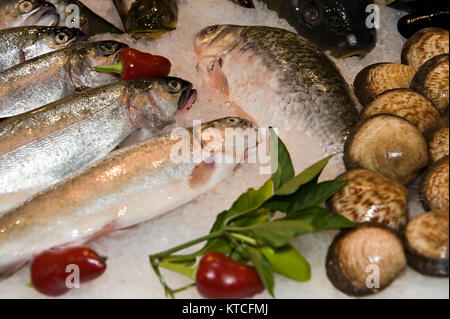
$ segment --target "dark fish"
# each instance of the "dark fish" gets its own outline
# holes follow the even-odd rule
[[[133,2],[132,0],[113,0],[116,6],[122,19],[124,26],[126,32],[136,38],[157,38],[165,33],[176,29],[178,17],[178,8],[176,0],[137,0]]]
[[[54,6],[42,0],[0,0],[0,29],[4,29],[22,26],[56,26],[59,21],[59,17]]]
[[[114,33],[121,34],[123,32],[107,21],[96,14],[78,0],[45,0],[47,1],[55,6],[60,17],[60,25],[70,27],[78,27],[88,36],[101,33]],[[74,15],[78,6],[80,16],[78,22]]]
[[[398,22],[398,30],[401,35],[406,38],[410,38],[414,34],[420,30],[425,28],[434,27],[443,28],[448,30],[449,12],[449,6],[447,1],[443,0],[419,0],[415,1],[395,1],[387,5],[396,9],[408,12],[409,14],[401,18]]]
[[[250,8],[254,8],[254,5],[252,0],[230,0],[245,7]]]
[[[350,56],[363,54],[371,51],[376,46],[376,29],[366,27],[366,20],[369,14],[366,11],[368,5],[373,4],[373,0],[294,0],[290,1],[274,0],[261,0],[271,9],[277,12],[281,18],[285,19],[296,29],[298,33],[318,46],[323,50],[330,50],[333,56],[339,58],[345,58]],[[231,0],[234,2],[241,4],[250,2],[241,0]]]

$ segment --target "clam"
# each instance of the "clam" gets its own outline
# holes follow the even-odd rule
[[[369,66],[360,71],[357,75],[353,83],[355,94],[363,106],[365,106],[372,102],[380,94],[389,90],[399,88],[409,88],[412,80],[416,72],[414,68],[406,65],[391,63],[378,63]]]
[[[344,159],[347,169],[365,168],[404,185],[410,182],[418,176],[423,168],[427,166],[429,159],[427,147],[427,143],[422,133],[410,122],[395,115],[381,114],[369,117],[363,120],[350,135],[345,144],[344,151]]]
[[[445,156],[449,155],[449,128],[448,123],[446,125],[437,128],[431,131],[428,135],[428,147],[431,160],[435,162],[439,160]]]
[[[335,238],[328,251],[326,262],[326,269],[328,278],[335,287],[346,294],[354,296],[363,296],[377,293],[387,287],[397,278],[403,273],[406,268],[406,258],[401,241],[394,232],[379,224],[369,223],[359,225],[354,229],[343,231]]]
[[[449,156],[447,155],[435,163],[429,168],[424,176],[421,186],[421,195],[423,203],[426,209],[433,210],[439,210],[444,209],[449,207]]]
[[[410,221],[407,226],[404,235],[404,239],[408,264],[417,271],[425,275],[440,277],[449,277],[449,211],[448,210],[432,211],[424,214]]]
[[[402,64],[410,65],[417,70],[426,62],[430,59],[440,54],[449,53],[449,31],[439,28],[424,28],[417,32],[411,37],[408,40],[403,47],[401,57]]]
[[[329,210],[333,213],[341,215],[352,221],[359,223],[370,222],[381,223],[396,231],[403,229],[408,220],[408,190],[402,185],[370,171],[362,169],[348,171],[337,178],[341,180],[348,180],[348,184],[340,191],[331,198],[327,203]]]
[[[362,118],[366,118],[373,115],[380,114],[391,114],[399,116],[406,119],[412,123],[422,132],[424,132],[435,126],[440,121],[440,112],[427,98],[420,94],[409,89],[395,89],[383,93],[379,96],[362,111]]]
[[[420,68],[411,82],[411,89],[420,93],[430,99],[441,112],[445,111],[449,104],[449,54],[441,54],[429,60],[424,64]]]

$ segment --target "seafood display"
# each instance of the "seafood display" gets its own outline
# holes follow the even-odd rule
[[[22,26],[57,26],[60,20],[59,16],[57,13],[55,6],[43,0],[0,0],[0,29],[4,29]]]
[[[262,0],[268,7],[268,8],[277,12],[281,18],[286,19],[297,31],[302,36],[309,40],[323,50],[330,50],[332,55],[338,58],[344,58],[355,55],[360,55],[368,53],[375,47],[376,41],[376,31],[375,27],[369,28],[366,23],[368,16],[367,7],[374,2],[370,0],[357,1],[347,0],[343,1],[329,0],[307,0],[291,1],[269,0]],[[253,2],[244,0],[231,0],[246,7],[254,7]]]
[[[123,229],[155,217],[186,203],[204,193],[229,176],[236,164],[214,164],[214,158],[202,163],[174,163],[171,159],[171,149],[184,137],[183,133],[174,140],[168,133],[116,152],[72,178],[36,196],[24,204],[5,213],[0,218],[0,277],[5,277],[32,258],[34,254],[53,247],[75,242],[84,242],[95,236],[101,236],[115,230]],[[252,124],[247,120],[236,118],[224,118],[203,125],[202,130],[213,128],[225,137],[225,128],[233,128],[252,129]],[[224,152],[214,143],[202,142],[202,149],[206,147],[215,151],[216,157]],[[138,205],[142,200],[152,204],[144,207]],[[191,142],[194,137],[192,129],[189,134]],[[256,145],[246,144],[248,150]],[[191,157],[196,152],[191,148]]]
[[[336,67],[325,55],[304,39],[293,33],[277,28],[222,25],[205,28],[197,35],[195,46],[199,61],[200,70],[207,78],[211,86],[217,91],[227,94],[240,110],[244,114],[258,125],[264,127],[282,127],[288,130],[301,130],[319,138],[324,149],[331,153],[342,151],[343,143],[350,129],[355,125],[359,118],[355,105],[350,95],[348,86]],[[239,70],[252,63],[252,71],[247,77],[241,77]],[[271,81],[265,81],[270,77]]]
[[[29,27],[22,27],[0,30],[0,72],[13,66],[35,57],[41,55],[54,51],[62,49],[70,45],[84,40],[84,34],[78,29],[71,29],[64,27],[42,27],[33,26]]]
[[[48,105],[35,111],[14,117],[0,123],[0,197],[14,193],[30,194],[30,190],[34,193],[63,180],[105,156],[134,131],[142,127],[156,130],[173,123],[177,113],[192,104],[195,93],[192,89],[192,84],[176,78],[164,78],[159,80],[138,80],[115,83],[108,86],[87,90],[76,95]],[[25,199],[17,196],[18,201]],[[4,209],[0,203],[0,210]]]
[[[361,298],[448,298],[449,216],[449,62],[448,6],[443,0],[294,0],[0,0],[0,298],[58,298],[156,298],[181,296],[185,298]]]
[[[93,72],[88,68],[99,65],[115,64],[120,51],[128,46],[122,43],[111,41],[99,41],[101,42],[84,43],[68,47],[27,61],[0,73],[0,118],[13,116],[30,111],[70,95],[81,89],[103,85],[118,81],[118,77],[112,74]]]
[[[130,0],[113,0],[116,6],[122,19],[123,24],[126,32],[136,38],[157,38],[161,36],[165,33],[176,29],[178,16],[178,8],[176,0]]]

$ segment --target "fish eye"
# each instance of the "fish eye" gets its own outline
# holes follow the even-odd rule
[[[106,43],[102,43],[100,47],[101,50],[104,55],[109,56],[115,53],[116,51],[116,47],[113,43],[107,42]]]
[[[211,34],[215,32],[218,28],[218,26],[211,26],[207,28],[205,32],[207,34]]]
[[[56,44],[63,44],[69,41],[69,36],[68,34],[64,32],[60,32],[55,36],[55,40]]]
[[[227,124],[231,126],[235,126],[239,124],[240,120],[237,118],[228,118],[225,120],[226,124]]]
[[[169,80],[167,84],[170,92],[173,93],[177,93],[181,91],[182,86],[180,82],[176,80]]]
[[[33,3],[30,1],[23,1],[18,4],[18,10],[22,13],[27,13],[33,10]]]
[[[320,12],[318,6],[312,3],[308,3],[303,9],[303,18],[305,22],[306,23],[311,26],[314,26],[318,24],[320,20]]]

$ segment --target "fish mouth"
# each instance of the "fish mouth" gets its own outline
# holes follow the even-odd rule
[[[156,39],[161,37],[166,33],[167,33],[172,31],[176,29],[157,29],[153,30],[140,30],[128,31],[129,34],[133,37],[139,39]]]
[[[190,110],[197,100],[198,94],[197,90],[192,88],[192,84],[190,84],[188,88],[183,92],[179,100],[178,107],[179,112],[183,113]]]
[[[45,6],[36,12],[37,18],[36,18],[34,23],[32,24],[39,26],[49,26],[53,27],[58,25],[60,17],[57,13],[56,8],[53,6]]]

